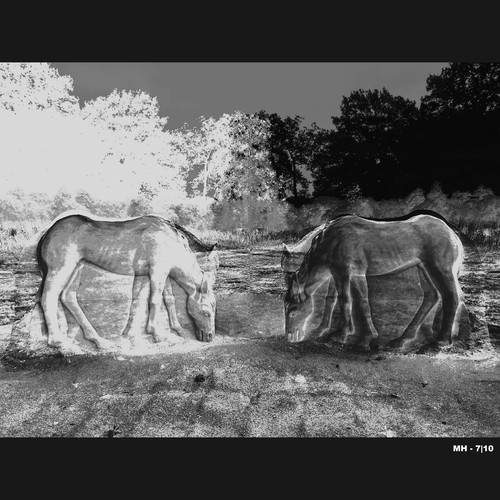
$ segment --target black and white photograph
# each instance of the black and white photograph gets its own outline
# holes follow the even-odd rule
[[[0,438],[321,438],[344,443],[362,438],[439,440],[449,454],[497,454],[500,424],[500,62],[242,62],[234,61],[110,62],[0,62]]]

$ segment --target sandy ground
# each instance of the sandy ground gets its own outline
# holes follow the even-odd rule
[[[205,343],[177,338],[136,353],[20,358],[5,356],[12,324],[0,325],[0,437],[352,437],[490,438],[492,442],[500,436],[500,341],[500,313],[492,306],[487,313],[492,332],[491,345],[460,353],[449,351],[404,354],[382,351],[358,351],[342,345],[313,343],[289,344],[265,317],[261,318],[275,334],[252,338],[251,332],[217,335],[213,343]],[[221,262],[218,281],[227,288],[224,300],[248,289],[257,296],[279,297],[282,279],[276,259],[255,251],[256,266],[243,266],[240,261],[247,262],[250,254],[230,252]],[[480,288],[485,278],[465,282],[469,296],[480,304]],[[488,278],[490,306],[496,304],[499,273],[491,273]],[[33,282],[19,299],[20,311],[32,306],[32,292],[38,284]]]
[[[494,438],[500,436],[500,359],[495,352],[478,352],[469,356],[441,353],[406,355],[383,352],[360,352],[335,344],[288,344],[283,338],[247,339],[219,336],[211,344],[183,339],[167,347],[153,347],[157,352],[129,355],[55,357],[28,360],[4,359],[0,367],[0,436],[5,437],[463,437]]]

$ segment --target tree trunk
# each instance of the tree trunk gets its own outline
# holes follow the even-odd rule
[[[294,198],[297,198],[297,183],[296,166],[295,162],[289,150],[285,149],[285,151],[291,164],[292,168],[292,184],[293,194]]]
[[[207,189],[208,179],[208,166],[215,151],[216,150],[212,150],[209,154],[205,162],[204,169],[204,177],[203,184],[204,182],[203,189],[203,195],[204,199],[206,199],[208,188]]]
[[[206,200],[207,192],[207,187],[208,169],[208,161],[205,162],[204,171],[203,192],[203,196]]]

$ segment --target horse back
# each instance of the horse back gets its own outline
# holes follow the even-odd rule
[[[419,214],[404,220],[380,221],[371,220],[355,216],[347,216],[331,223],[324,231],[314,238],[311,248],[311,261],[319,263],[328,261],[350,265],[385,267],[382,263],[392,263],[397,267],[411,262],[444,260],[455,262],[463,252],[463,247],[459,238],[448,224],[444,221],[431,215]]]
[[[77,261],[83,259],[107,270],[121,274],[143,274],[153,264],[165,258],[176,259],[187,254],[193,255],[182,236],[178,234],[173,225],[167,221],[154,216],[146,216],[134,219],[118,220],[96,220],[83,215],[70,215],[56,221],[43,236],[39,244],[40,261],[46,265],[48,258],[53,263],[60,264],[66,259]]]

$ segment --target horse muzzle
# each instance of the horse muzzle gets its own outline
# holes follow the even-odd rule
[[[214,336],[212,332],[208,332],[204,330],[198,330],[196,335],[199,341],[205,342],[209,342],[213,341]]]
[[[305,337],[305,331],[302,329],[296,329],[287,333],[287,338],[288,342],[293,343],[295,343],[303,341]]]

